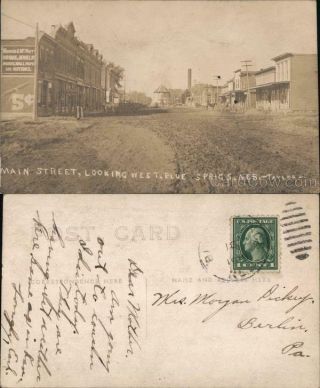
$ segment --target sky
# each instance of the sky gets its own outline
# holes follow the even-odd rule
[[[252,71],[272,65],[271,58],[285,52],[302,53],[316,53],[316,1],[147,1],[114,1],[32,0],[1,0],[1,26],[2,38],[22,38],[34,34],[34,29],[8,17],[12,17],[33,26],[38,22],[41,30],[49,33],[52,25],[74,23],[77,37],[87,43],[92,43],[103,55],[106,60],[120,65],[125,69],[127,90],[142,91],[149,95],[162,83],[169,88],[187,88],[187,69],[192,68],[193,82],[214,83],[215,76],[220,75],[223,83],[232,77],[235,70],[241,67],[241,60],[252,60]]]

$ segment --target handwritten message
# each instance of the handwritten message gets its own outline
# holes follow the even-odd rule
[[[25,379],[40,383],[53,375],[57,359],[62,356],[75,357],[68,346],[71,336],[78,336],[85,345],[79,350],[87,360],[88,369],[102,368],[108,375],[112,370],[114,362],[113,354],[117,349],[117,357],[123,355],[124,360],[128,355],[134,357],[136,352],[141,350],[140,337],[144,336],[142,316],[145,308],[145,294],[141,295],[140,283],[143,279],[143,271],[134,258],[125,259],[126,271],[127,282],[119,283],[108,282],[112,276],[119,275],[111,272],[109,265],[112,260],[107,254],[107,249],[103,237],[98,236],[95,241],[87,242],[79,235],[77,241],[73,243],[72,256],[64,256],[66,244],[61,235],[53,213],[50,225],[44,225],[38,212],[32,221],[32,240],[28,259],[29,263],[28,273],[21,283],[12,282],[12,301],[6,300],[6,306],[3,312],[2,337],[6,350],[3,362],[6,376],[10,375],[16,383],[23,387]],[[68,261],[68,270],[72,269],[73,282],[64,282],[62,278],[58,281],[59,267],[65,265],[57,260],[62,258]],[[120,320],[121,311],[127,311],[127,327],[123,326]],[[123,348],[116,349],[120,337],[127,339]],[[49,282],[53,276],[56,282]]]

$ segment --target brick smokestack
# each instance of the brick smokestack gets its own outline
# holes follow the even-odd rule
[[[190,67],[188,70],[188,89],[190,90],[192,86],[192,70]]]

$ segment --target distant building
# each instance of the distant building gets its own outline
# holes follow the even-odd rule
[[[154,105],[161,106],[169,106],[170,102],[170,92],[165,86],[161,85],[154,91],[153,96],[153,100],[152,104]]]
[[[191,99],[192,105],[197,106],[209,106],[213,105],[217,103],[222,90],[222,87],[218,87],[210,84],[205,84],[200,83],[193,85],[191,89]]]
[[[240,110],[256,108],[256,102],[255,89],[249,89],[255,86],[255,71],[246,71],[239,69],[234,72],[235,73],[234,78],[234,87],[232,103],[237,104]]]
[[[222,85],[221,89],[220,100],[222,103],[226,103],[228,95],[228,84],[226,81],[226,83]]]
[[[181,89],[168,89],[169,91],[169,96],[170,94],[169,101],[170,105],[174,105],[172,106],[178,105],[182,105],[184,97],[185,90]]]
[[[236,97],[235,98],[234,85],[234,78],[230,79],[222,86],[221,92],[220,102],[229,108],[233,105]]]

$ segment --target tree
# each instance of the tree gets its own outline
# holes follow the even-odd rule
[[[124,69],[120,66],[115,64],[111,62],[107,64],[107,70],[110,74],[111,88],[112,89],[116,92],[122,87],[121,82],[124,76]]]
[[[152,99],[145,94],[146,93],[135,91],[131,91],[126,94],[126,100],[131,102],[140,104],[145,105],[150,105],[152,101]]]

